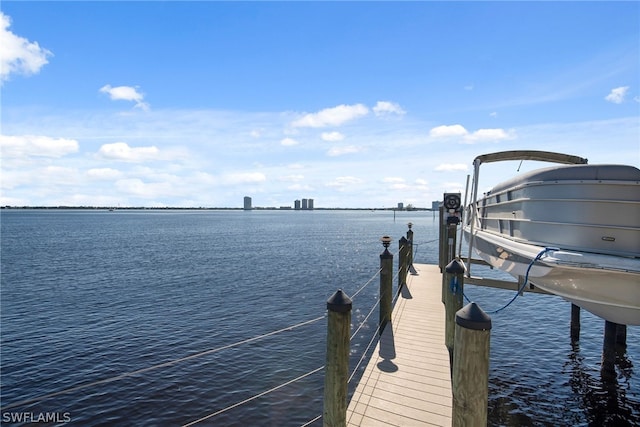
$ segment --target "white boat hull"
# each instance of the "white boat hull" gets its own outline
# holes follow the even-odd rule
[[[640,169],[624,165],[587,165],[584,159],[553,153],[523,151],[496,153],[477,157],[475,162],[474,191],[463,231],[475,251],[491,265],[520,279],[528,273],[528,281],[546,291],[560,296],[606,320],[624,325],[640,325]],[[529,159],[573,164],[535,170],[499,184],[482,197],[478,197],[478,173],[481,162],[513,160],[519,157]]]
[[[561,297],[601,318],[615,323],[629,325],[640,325],[640,259],[550,249],[530,267],[528,281],[541,289]],[[474,236],[474,248],[478,255],[492,266],[508,273],[518,279],[524,278],[531,263],[545,248],[541,246],[519,243],[482,231],[475,231]],[[469,230],[465,229],[467,240]]]

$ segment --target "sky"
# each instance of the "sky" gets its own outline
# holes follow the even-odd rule
[[[464,192],[475,156],[498,151],[521,149],[556,151],[586,157],[590,163],[620,163],[640,166],[640,2],[326,2],[108,1],[40,2],[3,0],[0,13],[0,206],[242,207],[244,195],[252,197],[254,206],[292,206],[295,199],[312,198],[318,208],[390,208],[400,202],[428,208],[446,192]],[[486,166],[480,181],[481,189],[543,164],[534,162]]]

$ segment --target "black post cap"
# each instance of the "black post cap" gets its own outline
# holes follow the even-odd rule
[[[459,258],[456,258],[450,262],[445,268],[446,273],[457,274],[461,274],[465,272],[466,268],[464,264]]]
[[[342,313],[351,311],[352,307],[352,301],[350,297],[339,288],[327,301],[327,310],[335,312],[342,312]]]
[[[491,318],[474,302],[472,302],[456,312],[456,324],[457,324],[467,329],[476,330],[490,330],[492,326]]]

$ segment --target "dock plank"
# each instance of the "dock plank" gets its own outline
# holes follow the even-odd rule
[[[387,325],[352,397],[347,410],[347,425],[351,427],[400,426],[451,426],[452,400],[449,354],[445,345],[444,306],[441,301],[441,275],[437,265],[413,264],[418,274],[408,275],[406,288],[398,298],[393,310],[391,322]]]

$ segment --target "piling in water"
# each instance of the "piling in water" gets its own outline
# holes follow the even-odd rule
[[[579,341],[580,337],[580,331],[581,327],[580,322],[580,307],[572,303],[571,308],[571,341],[575,343],[575,342]]]

